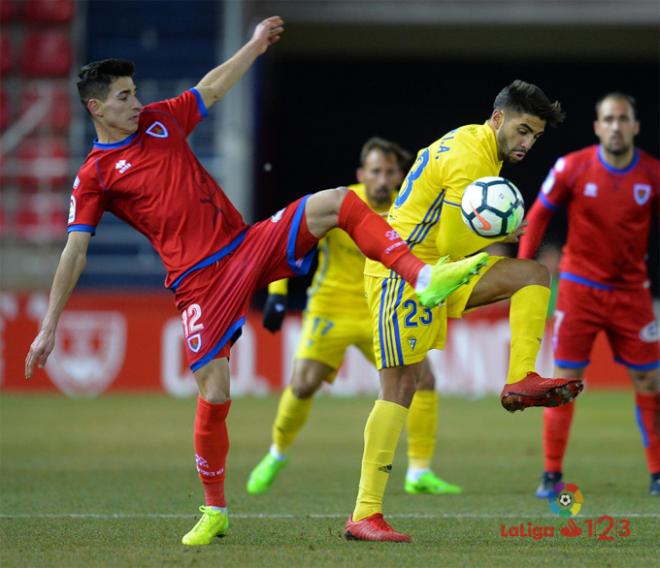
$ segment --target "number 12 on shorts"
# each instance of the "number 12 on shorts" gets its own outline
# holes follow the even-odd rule
[[[204,328],[204,325],[199,321],[202,315],[202,310],[199,304],[191,304],[182,312],[182,322],[184,334],[188,347],[194,352],[198,352],[202,346],[202,339],[201,332]]]

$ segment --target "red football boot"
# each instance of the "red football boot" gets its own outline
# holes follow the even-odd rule
[[[505,385],[500,396],[502,406],[510,412],[536,406],[547,407],[561,406],[571,401],[582,391],[584,384],[581,379],[568,379],[556,378],[548,379],[541,377],[537,372],[528,372],[524,379],[516,383]]]
[[[344,537],[348,540],[377,541],[402,542],[411,542],[411,536],[395,531],[384,519],[382,513],[376,513],[359,521],[354,522],[351,514],[346,523]]]

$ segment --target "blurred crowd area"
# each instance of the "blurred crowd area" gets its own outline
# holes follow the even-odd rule
[[[353,183],[362,143],[373,134],[395,140],[414,153],[457,125],[485,121],[498,90],[516,77],[539,84],[550,97],[560,99],[568,114],[567,123],[547,134],[521,166],[505,167],[502,173],[518,184],[529,207],[550,167],[559,156],[596,142],[592,129],[594,101],[607,91],[622,90],[637,97],[642,125],[638,146],[658,156],[658,15],[656,3],[635,0],[624,4],[598,1],[544,2],[533,0],[399,2],[183,0],[0,0],[0,287],[12,289],[47,289],[64,240],[70,188],[77,169],[91,147],[93,128],[77,98],[75,80],[78,67],[90,60],[120,56],[136,61],[139,96],[144,104],[174,95],[192,86],[211,68],[242,45],[258,18],[277,13],[285,18],[287,30],[281,41],[192,134],[191,142],[196,153],[250,222],[265,217],[299,196],[323,188]],[[165,274],[148,241],[108,214],[95,235],[81,286],[108,289],[158,288]],[[541,253],[556,262],[565,233],[565,219],[560,213],[553,222]],[[658,296],[658,226],[652,234],[649,262],[654,292]],[[305,278],[292,283],[292,307],[304,305]]]

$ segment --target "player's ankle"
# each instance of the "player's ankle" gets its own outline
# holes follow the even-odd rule
[[[417,276],[415,287],[415,292],[419,294],[423,292],[427,288],[430,283],[432,274],[432,267],[426,263],[420,270]]]
[[[270,455],[274,458],[279,461],[282,461],[286,459],[286,454],[285,454],[274,444],[272,444],[269,450]]]

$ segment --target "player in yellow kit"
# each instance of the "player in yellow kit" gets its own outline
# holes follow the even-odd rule
[[[268,453],[252,471],[247,483],[248,494],[260,494],[267,492],[284,466],[288,463],[287,452],[309,416],[314,395],[324,382],[332,383],[350,345],[356,346],[369,361],[374,362],[372,329],[364,288],[364,256],[344,231],[337,229],[329,232],[319,243],[319,264],[308,293],[308,301],[304,315],[302,333],[295,358],[292,380],[282,394],[272,430],[272,444]],[[409,465],[405,485],[406,492],[438,494],[460,493],[461,489],[438,478],[430,468],[435,446],[438,404],[434,376],[427,365],[421,374],[408,419],[408,445]],[[386,216],[411,158],[410,154],[396,144],[380,138],[370,138],[361,150],[361,165],[356,174],[360,183],[349,187],[376,212]],[[285,313],[287,280],[273,282],[269,287],[269,296],[264,312],[264,325],[273,332],[279,330]]]
[[[444,305],[434,308],[424,307],[399,277],[379,264],[366,261],[365,284],[374,332],[374,347],[381,380],[381,399],[376,401],[365,427],[365,441],[359,490],[355,509],[346,524],[345,535],[348,539],[408,542],[411,537],[396,531],[385,522],[382,513],[382,502],[395,450],[419,377],[427,366],[426,355],[429,350],[444,348],[447,317],[461,317],[464,311],[510,297],[511,353],[508,377],[501,398],[502,406],[511,411],[533,406],[557,406],[575,398],[582,388],[581,381],[544,379],[534,372],[536,358],[544,330],[549,294],[547,269],[538,263],[491,256],[481,274],[451,294]],[[478,237],[462,222],[460,204],[464,188],[477,178],[498,175],[504,160],[514,163],[521,161],[544,131],[546,124],[553,126],[562,121],[564,115],[558,102],[552,103],[538,87],[516,80],[497,95],[491,116],[484,124],[464,126],[450,132],[419,153],[389,213],[389,222],[420,258],[428,262],[445,255],[455,259],[474,254],[498,240]],[[521,233],[520,228],[507,239],[515,242]]]

